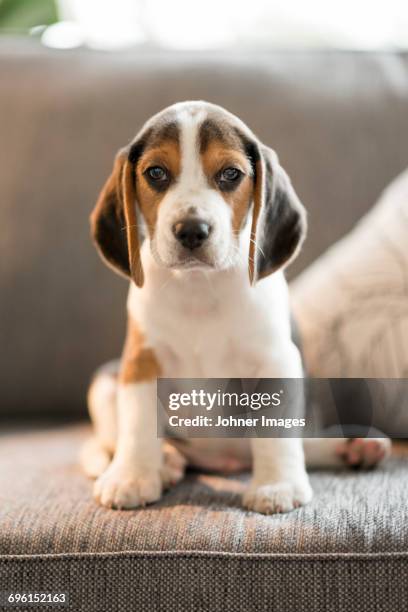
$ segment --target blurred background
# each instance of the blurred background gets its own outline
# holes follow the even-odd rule
[[[323,0],[309,0],[303,3],[296,0],[208,0],[204,2],[192,2],[188,0],[58,0],[0,0],[0,27],[3,34],[21,34],[41,38],[43,44],[55,48],[73,48],[83,45],[93,48],[111,50],[138,45],[157,46],[161,48],[192,49],[224,48],[234,46],[242,48],[292,48],[329,47],[353,49],[408,48],[408,19],[405,0],[344,0],[340,2],[327,2]]]
[[[287,272],[292,279],[348,231],[370,209],[385,186],[408,166],[408,8],[405,0],[352,1],[238,0],[57,0],[0,0],[0,253],[0,388],[0,414],[9,417],[83,416],[86,411],[86,387],[96,366],[120,354],[124,333],[127,283],[107,269],[98,257],[89,237],[88,217],[111,168],[115,152],[128,142],[151,115],[171,103],[188,99],[203,99],[220,104],[241,117],[265,142],[276,150],[309,214],[309,236],[301,256]]]

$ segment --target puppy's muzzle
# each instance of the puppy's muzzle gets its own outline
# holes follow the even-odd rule
[[[176,223],[175,223],[172,229],[174,235],[178,242],[185,248],[192,251],[201,247],[210,235],[211,227],[208,223],[201,219],[187,219]]]

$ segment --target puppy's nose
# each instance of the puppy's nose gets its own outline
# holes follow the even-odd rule
[[[210,225],[201,219],[188,219],[176,223],[173,227],[173,232],[177,240],[187,249],[193,250],[201,246],[208,237],[210,233]]]

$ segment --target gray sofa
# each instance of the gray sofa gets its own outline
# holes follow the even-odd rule
[[[223,105],[242,117],[279,154],[309,212],[310,234],[302,255],[288,273],[292,277],[353,226],[391,179],[408,165],[408,55],[323,52],[289,53],[182,53],[146,50],[109,54],[86,51],[52,52],[25,40],[0,41],[1,192],[0,343],[2,349],[0,418],[0,591],[69,591],[71,610],[221,610],[368,610],[405,610],[408,606],[408,456],[400,453],[375,472],[318,472],[312,475],[315,497],[311,505],[287,515],[267,517],[243,511],[238,500],[248,476],[226,477],[191,472],[184,482],[165,495],[160,503],[132,512],[109,511],[94,505],[89,484],[77,465],[78,448],[87,433],[85,395],[90,376],[99,363],[118,355],[123,338],[126,283],[104,267],[88,239],[88,217],[115,153],[153,112],[177,100],[203,98]]]

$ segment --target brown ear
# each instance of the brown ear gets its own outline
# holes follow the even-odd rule
[[[117,272],[127,277],[131,277],[140,288],[143,284],[143,272],[140,257],[139,230],[136,209],[135,180],[135,168],[134,163],[128,160],[128,150],[121,150],[116,157],[112,172],[105,184],[100,194],[96,205],[91,215],[91,233],[98,250],[105,262]]]
[[[255,178],[250,246],[249,251],[249,275],[251,284],[264,277],[289,264],[298,253],[306,235],[306,212],[295,192],[288,176],[280,165],[275,152],[262,145],[258,146],[259,153],[254,165]]]

